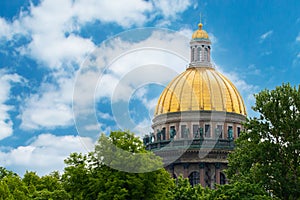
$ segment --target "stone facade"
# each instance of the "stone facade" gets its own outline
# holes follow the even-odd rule
[[[173,177],[183,176],[185,178],[189,178],[192,185],[196,184],[200,184],[205,187],[214,188],[215,183],[220,184],[224,184],[228,182],[223,171],[227,166],[227,154],[234,149],[234,140],[238,137],[242,127],[241,123],[245,120],[245,116],[234,113],[230,113],[207,111],[191,111],[189,112],[168,113],[154,117],[152,128],[157,131],[150,136],[147,141],[144,141],[147,147],[147,149],[152,151],[157,155],[162,157],[166,168]],[[175,129],[176,135],[171,138],[173,128]],[[205,126],[207,127],[209,125],[209,130],[205,130]],[[231,128],[232,133],[228,133]]]

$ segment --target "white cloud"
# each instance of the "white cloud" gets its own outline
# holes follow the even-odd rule
[[[21,34],[25,32],[21,26],[20,22],[18,20],[12,21],[14,22],[9,22],[4,19],[6,18],[1,18],[0,16],[0,39],[3,38],[7,40],[9,40],[13,39],[13,36],[17,34]]]
[[[273,33],[273,30],[270,30],[260,36],[260,43],[261,43],[266,39],[270,37]]]
[[[138,0],[126,0],[128,1],[120,0],[113,0],[115,1],[107,0],[100,0],[102,1],[94,0],[79,0],[74,2],[73,9],[74,7],[74,17],[75,15],[82,24],[89,21],[98,20],[108,23],[111,22],[115,22],[120,25],[124,27],[129,27],[135,24],[140,25],[144,24],[147,20],[147,16],[145,14],[153,10],[153,6],[152,6],[151,2],[144,1]]]
[[[119,120],[130,123],[131,120],[119,115],[129,112],[127,108],[121,113],[114,113],[116,106],[120,106],[119,102],[129,102],[132,95],[139,88],[144,85],[156,83],[161,81],[160,85],[165,85],[176,75],[185,69],[189,55],[189,38],[185,38],[181,34],[158,29],[147,29],[141,30],[142,29],[126,32],[109,40],[94,51],[90,58],[82,66],[81,70],[78,75],[75,88],[74,103],[74,116],[81,121],[80,127],[90,130],[90,124],[94,127],[95,121],[85,120],[95,118],[95,103],[100,106],[99,120],[107,118],[114,119],[117,124],[119,124]],[[147,38],[136,41],[128,41],[121,39],[134,35],[139,39],[140,33],[145,33],[145,31],[152,33]],[[107,111],[101,109],[101,102],[112,105],[113,116],[102,115]],[[130,128],[124,125],[118,128]],[[156,70],[151,71],[152,67],[157,67]],[[154,110],[152,102],[150,110]],[[147,106],[149,106],[149,98],[148,103]]]
[[[60,77],[56,80],[58,85],[53,84],[45,83],[40,87],[38,93],[30,96],[24,100],[24,104],[21,111],[21,120],[22,118],[21,128],[27,130],[34,129],[49,128],[53,128],[61,126],[67,126],[73,124],[73,114],[71,106],[73,90],[74,80],[73,78],[65,77]]]
[[[115,22],[122,26],[127,27],[136,24],[143,24],[147,19],[145,13],[152,9],[152,4],[148,2],[139,0],[121,1],[111,1],[107,0],[99,1],[94,0],[82,1],[83,0],[75,1],[67,0],[63,1],[57,0],[45,0],[36,6],[32,5],[27,13],[23,13],[19,18],[14,21],[14,24],[21,24],[23,34],[30,38],[30,43],[19,50],[22,54],[27,55],[51,68],[61,68],[64,63],[80,63],[86,54],[96,47],[93,43],[90,38],[83,38],[80,36],[71,33],[80,29],[85,23],[97,20],[104,22]],[[1,18],[0,24],[4,27],[0,35],[8,35],[14,27]]]
[[[114,61],[106,70],[106,73],[99,80],[97,91],[97,98],[102,98],[106,97],[111,98],[113,95],[117,86],[122,87],[121,92],[118,96],[115,96],[115,101],[123,99],[127,101],[126,97],[132,93],[135,89],[133,85],[141,84],[151,75],[146,73],[140,74],[136,70],[145,66],[159,66],[168,68],[178,73],[185,69],[189,55],[189,49],[188,45],[189,39],[181,36],[182,32],[176,33],[169,33],[157,31],[155,32],[147,39],[137,43],[129,43],[124,41],[118,40],[118,42],[110,41],[114,45],[111,50],[107,49],[104,53],[108,55],[104,59]],[[166,74],[156,73],[156,77],[152,79],[155,81],[156,79],[165,80],[165,84],[170,77],[166,77]],[[128,76],[133,76],[128,83]],[[105,61],[98,60],[98,62],[104,63]],[[103,54],[99,55],[102,58]]]
[[[178,33],[183,35],[184,36],[188,38],[191,38],[192,34],[193,34],[194,30],[186,28],[183,28],[179,30]]]
[[[166,0],[162,1],[158,0],[153,0],[153,1],[155,8],[159,9],[163,15],[164,16],[167,18],[171,17],[175,18],[177,14],[182,12],[188,8],[190,5],[191,7],[191,1],[189,0]]]
[[[8,22],[0,17],[0,36],[12,39],[12,34],[22,34],[29,38],[30,43],[19,49],[22,54],[27,55],[51,68],[61,68],[64,63],[78,63],[83,60],[84,56],[95,47],[90,38],[84,38],[72,33],[78,30],[87,23],[98,20],[105,23],[116,23],[121,26],[128,28],[134,25],[141,26],[155,15],[161,15],[166,18],[173,17],[187,9],[192,3],[188,0],[149,1],[137,0],[112,0],[80,0],[76,1],[68,0],[45,0],[37,5],[31,5],[28,11],[20,13],[19,17],[15,19],[12,23]]]
[[[101,112],[97,112],[97,115],[102,119],[109,120],[113,120],[113,117],[108,113]]]
[[[45,133],[38,136],[27,146],[20,146],[16,148],[12,149],[7,152],[0,152],[0,160],[3,166],[9,168],[13,168],[15,172],[21,175],[25,173],[25,170],[36,171],[39,175],[43,175],[48,174],[54,170],[58,170],[62,172],[64,167],[64,160],[68,157],[70,153],[75,152],[79,152],[86,153],[94,149],[94,142],[89,138],[84,138],[82,137],[69,135],[65,136],[56,136],[49,133]]]
[[[11,30],[10,24],[7,23],[5,19],[1,18],[0,19],[0,38],[3,37],[7,37],[5,38],[9,37],[11,31],[10,28]]]
[[[13,74],[9,73],[4,69],[0,69],[0,140],[7,137],[11,136],[13,133],[13,122],[11,119],[9,112],[15,108],[14,106],[7,104],[7,101],[11,98],[10,93],[12,87],[13,87],[12,83],[20,83],[24,81],[25,81],[22,77],[17,74]]]
[[[152,123],[150,119],[146,119],[145,117],[145,119],[136,125],[136,127],[131,131],[135,133],[137,137],[143,138],[145,135],[150,133],[154,131],[152,130],[151,125]]]
[[[78,64],[83,61],[85,55],[94,48],[94,45],[90,39],[85,39],[78,36],[72,34],[67,37],[60,35],[54,35],[46,34],[48,35],[33,34],[32,37],[32,42],[25,48],[21,49],[21,53],[25,55],[29,55],[29,56],[42,62],[47,66],[51,68],[60,68],[67,64]]]
[[[2,35],[22,34],[28,38],[29,43],[18,49],[22,55],[26,55],[43,64],[46,67],[51,69],[50,73],[38,90],[38,93],[30,95],[24,102],[21,112],[20,117],[22,121],[21,127],[24,129],[29,129],[54,128],[58,126],[67,126],[72,124],[72,112],[71,108],[74,79],[74,72],[89,52],[96,47],[90,38],[84,38],[74,33],[88,22],[93,22],[96,20],[106,23],[116,23],[121,26],[128,27],[135,25],[139,26],[146,23],[148,15],[155,13],[159,13],[166,17],[173,17],[180,12],[184,11],[190,5],[189,1],[179,1],[171,8],[155,9],[163,4],[162,3],[142,0],[114,1],[105,0],[101,1],[93,0],[89,0],[85,1],[81,0],[76,1],[68,0],[63,1],[59,0],[45,0],[37,5],[31,5],[28,11],[21,13],[11,24],[2,19],[1,23],[3,27],[3,31]],[[121,72],[129,71],[128,65],[119,68],[120,71],[111,76],[108,75],[102,78],[107,84],[101,92],[104,96],[109,96],[113,90],[113,88],[121,77]],[[108,56],[119,56],[118,52],[122,51],[133,44],[120,41],[123,46],[118,46],[118,42],[111,48],[106,48],[105,55],[109,55],[105,58],[97,59],[100,60],[97,64],[99,68],[107,65],[105,59],[110,60]],[[172,42],[161,41],[167,36],[157,34],[156,40],[150,39],[141,44],[135,45],[136,48],[143,47],[148,41],[148,47],[152,43],[159,43],[164,46],[157,44],[157,46],[166,47],[171,44],[175,46],[177,41],[173,38],[169,38]],[[90,103],[94,96],[84,95],[92,90],[85,87],[81,89],[80,97],[80,101],[86,103]],[[68,78],[60,77],[50,83],[47,81],[49,77],[54,79],[53,71],[61,71],[65,74],[70,73],[71,77]],[[98,80],[98,74],[90,76],[88,72],[86,78],[80,81],[91,82],[90,79]],[[168,2],[173,5],[173,1]],[[157,59],[152,56],[152,60]]]
[[[153,13],[152,12],[150,16],[153,20],[157,15],[162,15],[162,19],[156,21],[156,27],[163,27],[172,26],[172,20],[176,19],[178,16],[178,14],[183,12],[189,7],[192,5],[192,1],[190,0],[162,0],[164,1],[158,0],[152,0],[152,2],[154,6]]]
[[[177,33],[171,32],[168,35],[155,31],[150,37],[138,42],[131,42],[123,41],[119,38],[112,39],[109,45],[103,45],[97,49],[91,56],[93,61],[86,60],[86,65],[96,66],[87,69],[83,69],[83,75],[76,79],[76,86],[75,84],[75,74],[64,70],[50,74],[49,76],[54,82],[49,83],[45,80],[43,84],[39,87],[38,92],[29,96],[24,102],[21,112],[20,117],[22,121],[21,128],[28,130],[35,130],[45,128],[52,128],[72,125],[73,121],[73,116],[72,103],[73,97],[79,108],[84,108],[79,112],[75,112],[76,116],[83,113],[94,113],[94,101],[95,95],[98,100],[102,98],[108,98],[116,101],[121,99],[130,100],[126,98],[130,96],[135,89],[134,85],[141,84],[145,79],[149,77],[149,74],[145,73],[134,74],[134,70],[142,66],[147,65],[161,66],[169,69],[175,72],[181,72],[185,67],[187,61],[183,59],[189,55],[188,42],[190,40]],[[167,81],[170,77],[166,77],[166,73],[156,73],[154,80],[158,79]],[[112,97],[118,85],[120,93],[113,99]],[[130,74],[134,77],[128,81],[123,78]],[[105,67],[108,66],[106,70],[105,74],[100,74]],[[78,92],[73,95],[74,86]],[[95,94],[95,88],[98,82],[98,87]]]

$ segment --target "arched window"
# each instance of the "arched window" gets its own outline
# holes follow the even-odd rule
[[[208,45],[208,62],[210,62],[210,47]]]
[[[209,49],[205,48],[204,55],[204,60],[207,61],[208,61],[208,50]]]
[[[197,51],[198,53],[198,61],[202,61],[203,58],[201,50],[201,47],[198,47]]]
[[[193,63],[194,59],[194,49],[195,48],[191,47],[191,60]]]
[[[226,184],[226,178],[224,173],[220,172],[220,185],[222,185]]]
[[[190,184],[192,185],[190,186],[194,186],[200,183],[200,173],[196,171],[193,172],[188,176]]]

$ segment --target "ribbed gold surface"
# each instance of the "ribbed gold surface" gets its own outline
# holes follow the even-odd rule
[[[194,32],[192,36],[192,39],[209,39],[209,37],[208,33],[204,30],[202,28],[203,25],[201,23],[198,25],[199,29]]]
[[[223,111],[236,113],[246,115],[246,111],[243,100],[235,86],[224,76],[216,71],[214,68],[198,67],[193,68],[188,68],[186,71],[174,78],[161,94],[156,107],[155,114],[156,115],[172,112],[205,110],[210,111]]]

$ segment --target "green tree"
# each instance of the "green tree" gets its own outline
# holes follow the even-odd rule
[[[176,183],[172,190],[173,198],[171,199],[178,200],[208,200],[212,192],[212,190],[208,188],[203,188],[200,184],[196,185],[193,187],[191,186],[189,181],[187,178],[185,179],[180,176],[179,177],[177,180],[174,180]]]
[[[76,200],[83,199],[91,192],[93,193],[93,191],[90,191],[88,186],[90,181],[93,177],[92,176],[92,170],[93,170],[89,164],[88,160],[92,158],[92,154],[84,155],[76,153],[72,153],[65,161],[67,167],[65,167],[63,176],[62,177],[64,189],[70,194],[72,199]]]
[[[36,185],[37,187],[40,183],[40,177],[35,173],[37,172],[32,172],[26,171],[22,180],[27,187],[29,191],[30,194],[33,194],[36,190]]]
[[[237,140],[235,151],[229,157],[229,167],[226,173],[232,182],[242,181],[261,185],[266,191],[282,199],[299,199],[300,197],[300,107],[300,87],[292,87],[288,84],[285,84],[273,90],[265,90],[255,95],[256,103],[253,109],[261,114],[258,118],[251,118],[245,122],[245,130]]]
[[[143,173],[131,173],[112,168],[111,166],[121,167],[122,163],[126,169],[132,168],[135,170],[144,170],[146,171],[154,167],[162,166],[162,162],[151,152],[146,151],[141,141],[132,133],[128,131],[117,131],[111,132],[110,136],[101,135],[94,151],[87,155],[77,154],[71,154],[69,158],[64,161],[67,165],[63,178],[66,190],[71,194],[73,199],[119,199],[117,200],[126,199],[134,200],[137,199],[169,199],[170,192],[169,191],[173,184],[173,182],[168,172],[164,169],[160,169]],[[136,159],[135,154],[139,154],[141,153],[146,155],[146,156]]]
[[[28,197],[28,190],[25,184],[23,183],[21,178],[16,174],[2,167],[0,169],[0,199],[22,200],[30,199]]]
[[[211,191],[211,193],[208,199],[211,200],[263,200],[270,200],[274,199],[258,184],[242,182],[234,182],[234,183],[222,185],[217,185],[216,189]]]
[[[28,197],[30,197],[30,199],[41,200],[47,199],[64,200],[70,199],[70,198],[69,194],[65,191],[61,182],[61,178],[58,172],[56,171],[44,176],[40,177],[35,173],[37,172],[30,172],[26,171],[22,180],[25,185],[26,185],[29,192]]]

